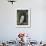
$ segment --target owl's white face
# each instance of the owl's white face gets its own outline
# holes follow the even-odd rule
[[[20,18],[20,24],[23,23],[24,19],[24,18],[23,14]]]

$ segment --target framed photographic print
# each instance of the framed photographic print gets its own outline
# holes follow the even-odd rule
[[[30,16],[31,16],[30,9],[26,8],[21,8],[23,9],[17,9],[16,12],[16,27],[30,27],[30,23],[31,25],[30,21],[31,23]]]

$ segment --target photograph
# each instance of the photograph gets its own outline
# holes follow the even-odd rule
[[[18,23],[16,23],[17,27],[29,27],[30,25],[30,10],[28,9],[17,9],[17,18],[16,19],[18,20],[16,22]]]
[[[28,25],[28,10],[17,10],[17,25]]]

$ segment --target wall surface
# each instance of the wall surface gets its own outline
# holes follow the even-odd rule
[[[24,32],[30,34],[32,39],[35,40],[39,41],[42,40],[46,40],[46,5],[45,7],[46,3],[45,5],[46,1],[44,0],[17,0],[16,3],[13,4],[13,5],[9,2],[6,0],[0,0],[0,40],[15,40],[19,32]],[[27,8],[31,9],[31,28],[16,28],[16,9],[18,8]]]

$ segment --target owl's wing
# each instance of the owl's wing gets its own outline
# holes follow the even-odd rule
[[[24,19],[24,16],[21,16],[20,19],[20,24],[23,23]]]

